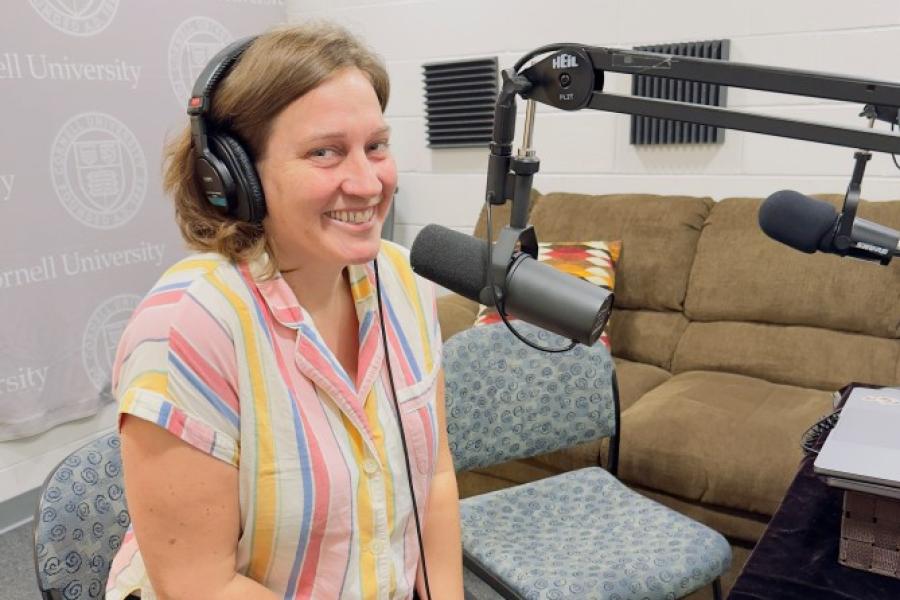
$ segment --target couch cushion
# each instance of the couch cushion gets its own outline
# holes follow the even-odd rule
[[[545,465],[538,464],[532,457],[531,459],[516,460],[473,470],[457,473],[457,482],[460,498],[468,497],[485,493],[544,478],[561,473],[559,469],[549,468]]]
[[[685,313],[690,320],[711,321],[748,321],[817,327],[863,333],[886,338],[900,338],[900,261],[894,261],[887,267],[820,253],[808,255],[767,238],[758,227],[758,211],[761,201],[757,199],[733,198],[718,202],[710,212],[698,244],[685,302]],[[859,207],[859,216],[893,228],[900,228],[900,201],[886,202],[862,202]],[[843,197],[823,196],[839,207]]]
[[[454,293],[447,293],[437,298],[437,306],[442,338],[445,342],[451,336],[472,326],[477,314],[478,304],[473,301]]]
[[[619,390],[619,396],[620,412],[625,412],[644,394],[670,378],[671,374],[667,371],[651,365],[619,358],[614,358],[614,362]]]
[[[677,196],[660,196],[635,194],[598,196],[561,193],[543,195],[535,204],[530,217],[540,241],[592,240],[622,240],[622,255],[617,267],[616,306],[622,308],[641,308],[659,310],[682,310],[687,282],[699,234],[712,203],[712,199]]]
[[[609,323],[609,329],[613,355],[619,357],[670,370],[673,356],[680,338],[689,323],[682,313],[670,311],[634,310],[615,308],[612,312]]]
[[[697,370],[723,371],[751,376],[775,382],[833,391],[853,381],[885,385],[897,385],[900,381],[897,370],[900,363],[900,340],[896,340],[810,327],[771,325],[756,323],[719,322],[714,323],[691,322],[678,343],[671,369],[675,373]]]
[[[795,473],[802,454],[799,445],[803,433],[812,424],[831,410],[832,395],[826,392],[775,384],[741,375],[707,372],[689,372],[676,375],[648,392],[622,415],[622,432],[619,475],[630,482],[692,500],[769,515],[773,514]]]

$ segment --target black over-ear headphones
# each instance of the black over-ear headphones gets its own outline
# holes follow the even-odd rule
[[[198,181],[208,201],[215,206],[225,209],[228,215],[245,222],[260,223],[266,214],[265,197],[251,155],[224,124],[213,124],[208,121],[213,91],[257,36],[253,36],[238,40],[230,44],[216,54],[202,72],[194,85],[187,111],[190,116],[192,145]]]

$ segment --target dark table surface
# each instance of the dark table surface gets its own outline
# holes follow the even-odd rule
[[[827,485],[813,473],[814,454],[805,457],[782,503],[752,553],[728,596],[729,600],[832,600],[863,599],[867,600],[900,599],[900,580],[844,566],[838,563],[838,557],[843,499],[843,491]],[[849,393],[849,387],[842,389],[844,400]]]

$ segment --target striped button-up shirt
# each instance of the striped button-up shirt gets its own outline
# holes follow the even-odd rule
[[[121,412],[152,421],[191,445],[239,469],[241,533],[237,550],[237,570],[287,598],[353,598],[392,599],[412,596],[419,554],[402,446],[385,363],[372,263],[347,268],[359,323],[358,374],[348,376],[283,278],[262,279],[265,257],[252,264],[234,264],[216,254],[199,254],[180,261],[166,272],[136,310],[120,342],[114,367],[113,387]],[[383,241],[378,262],[388,346],[419,511],[424,509],[438,449],[436,387],[441,347],[433,285],[412,274],[405,249]],[[112,564],[106,598],[118,600],[137,590],[143,599],[154,598],[133,530],[129,530]]]

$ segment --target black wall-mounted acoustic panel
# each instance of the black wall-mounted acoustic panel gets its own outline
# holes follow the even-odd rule
[[[720,128],[692,123],[632,115],[630,141],[633,145],[690,144],[722,143],[724,135]],[[632,78],[632,95],[636,96],[713,106],[725,106],[727,88],[714,84],[635,74]],[[635,47],[635,50],[671,55],[723,60],[728,60],[729,50],[729,39],[667,44]]]
[[[427,64],[423,66],[425,90],[428,146],[433,148],[448,147],[486,147],[491,139],[494,109],[498,93],[498,63],[496,58],[489,58]]]

